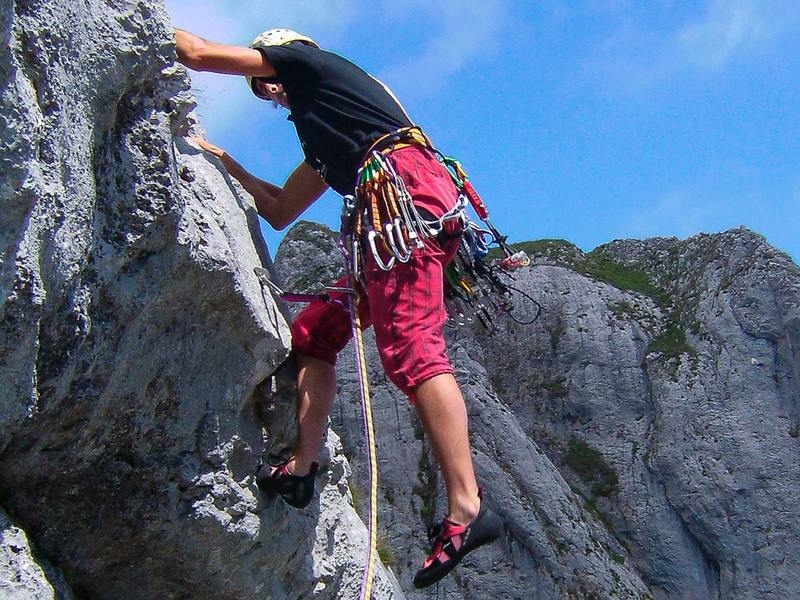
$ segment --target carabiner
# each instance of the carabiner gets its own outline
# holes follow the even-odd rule
[[[374,230],[370,230],[368,233],[368,241],[374,260],[379,268],[384,271],[388,271],[395,265],[395,258],[391,257],[387,263],[384,263],[380,256],[380,255],[375,243],[375,237],[382,235]]]
[[[410,257],[412,250],[406,244],[404,235],[401,228],[402,222],[399,216],[394,221],[395,226],[395,230],[399,233],[397,242],[401,249],[406,254]],[[413,229],[407,225],[406,230],[409,236],[409,239],[413,239],[412,235]]]
[[[418,224],[412,216],[408,208],[409,200],[404,196],[400,198],[399,203],[402,215],[405,221],[410,243],[420,250],[424,248],[424,244],[417,230]],[[403,192],[407,195],[407,190]],[[405,246],[404,244],[404,249],[409,249]]]
[[[402,233],[399,227],[399,218],[395,218],[395,224],[385,224],[385,236],[388,242],[388,244],[394,256],[400,263],[407,263],[412,254],[405,249],[402,253],[398,248],[393,232],[396,230],[398,234],[398,238],[402,239]]]
[[[360,250],[360,244],[357,242],[355,237],[353,236],[351,246],[351,261],[352,259],[351,265],[352,275],[354,280],[358,281],[361,277],[360,268],[360,263],[361,263],[359,254]]]

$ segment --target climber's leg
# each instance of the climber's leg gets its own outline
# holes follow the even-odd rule
[[[336,392],[335,365],[338,353],[344,348],[352,334],[350,315],[343,305],[347,301],[344,293],[331,293],[333,302],[314,301],[298,314],[292,324],[292,347],[298,359],[298,389],[297,408],[298,434],[292,449],[292,457],[287,465],[288,471],[298,475],[306,474],[318,455],[321,442],[327,428],[327,420]],[[364,328],[369,327],[371,320],[369,306],[362,290],[362,297],[357,308]],[[345,278],[335,282],[334,287],[346,287]]]
[[[458,523],[467,524],[477,516],[480,506],[478,491],[472,460],[468,434],[467,413],[464,401],[459,387],[452,374],[446,373],[433,377],[415,387],[415,406],[441,469],[448,497],[448,511],[447,518]]]
[[[467,427],[467,413],[463,399],[455,379],[449,374],[443,374],[421,383],[416,389],[416,407],[439,463],[445,482],[448,498],[448,515],[435,530],[429,530],[431,553],[416,574],[414,580],[415,587],[420,588],[428,587],[447,575],[468,553],[495,540],[502,535],[503,523],[500,517],[487,506],[477,487],[472,462]]]
[[[336,377],[335,368],[330,362],[309,356],[298,355],[298,387],[297,410],[298,434],[292,450],[292,457],[287,465],[289,471],[297,475],[306,475],[317,457],[322,439],[327,428],[328,417],[336,392]]]

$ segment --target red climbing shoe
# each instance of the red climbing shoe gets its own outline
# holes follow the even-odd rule
[[[257,485],[264,492],[271,496],[280,495],[287,503],[296,508],[303,508],[309,504],[314,495],[315,479],[318,468],[318,463],[312,463],[309,473],[303,476],[296,476],[288,471],[288,464],[291,458],[277,465],[267,465],[267,469],[263,468],[257,477]]]
[[[479,514],[472,522],[467,525],[458,524],[445,518],[440,525],[434,525],[428,529],[428,535],[432,548],[432,552],[414,578],[414,584],[416,588],[424,588],[431,585],[446,576],[459,562],[468,553],[485,544],[492,542],[500,536],[503,530],[503,523],[499,516],[485,505],[482,500]]]

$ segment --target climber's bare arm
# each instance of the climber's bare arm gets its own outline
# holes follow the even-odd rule
[[[289,176],[277,196],[262,196],[262,205],[256,200],[259,212],[276,230],[282,230],[299,216],[328,189],[327,185],[316,171],[307,163],[302,161]]]
[[[231,175],[239,181],[242,185],[254,198],[258,212],[275,230],[282,230],[293,221],[327,190],[327,186],[317,172],[307,162],[302,162],[288,177],[282,188],[267,182],[251,174],[223,149],[201,138],[194,137],[189,140],[218,157]]]
[[[210,71],[218,73],[262,77],[274,77],[276,73],[274,68],[263,53],[254,49],[221,44],[209,41],[187,31],[175,29],[176,50],[179,62],[191,69],[199,71]]]

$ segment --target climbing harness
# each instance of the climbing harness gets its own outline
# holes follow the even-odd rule
[[[415,126],[401,129],[378,139],[368,151],[357,174],[355,193],[357,207],[353,227],[353,234],[356,239],[365,239],[367,247],[379,269],[388,271],[397,263],[409,262],[413,251],[424,247],[424,240],[439,235],[447,221],[462,219],[467,200],[466,196],[460,194],[457,204],[441,218],[427,218],[415,206],[402,178],[398,175],[387,157],[393,151],[413,145],[424,147],[435,153],[435,149],[420,128]],[[363,265],[355,265],[357,274]]]
[[[415,250],[424,247],[424,240],[444,236],[444,224],[454,219],[461,223],[461,246],[455,260],[446,270],[447,307],[451,325],[468,322],[477,318],[488,330],[493,331],[495,318],[504,314],[521,324],[530,324],[539,316],[542,307],[527,294],[513,287],[513,271],[531,264],[524,251],[514,252],[490,220],[487,207],[470,182],[469,177],[460,162],[439,152],[418,126],[399,129],[378,139],[368,151],[357,173],[355,191],[356,205],[352,227],[354,238],[364,240],[364,252],[369,252],[378,268],[388,271],[398,263],[408,262]],[[402,178],[398,175],[388,157],[391,152],[412,145],[423,147],[434,153],[448,172],[459,193],[455,206],[440,218],[433,218],[415,206]],[[349,261],[357,280],[364,269],[363,257],[353,254]],[[504,257],[487,263],[490,244],[498,246]],[[479,228],[467,215],[468,205],[485,225]]]

